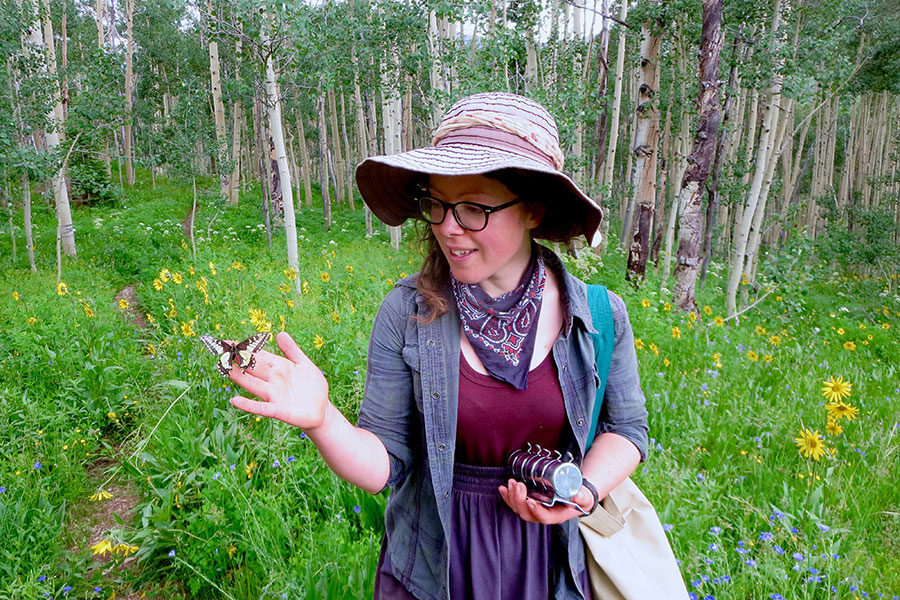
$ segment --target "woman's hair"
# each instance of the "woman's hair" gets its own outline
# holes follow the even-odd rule
[[[527,203],[537,203],[544,206],[543,217],[540,224],[532,232],[532,237],[561,242],[567,242],[579,233],[579,226],[571,216],[550,209],[558,185],[552,177],[536,172],[518,169],[504,169],[483,174],[484,176],[500,182],[518,198],[522,198]],[[429,313],[427,317],[416,317],[421,323],[428,323],[446,313],[450,307],[450,301],[447,293],[450,283],[450,267],[430,226],[420,221],[423,226],[419,231],[418,238],[424,253],[424,260],[417,282],[417,289],[423,296]],[[420,190],[428,190],[428,176],[424,174],[413,182],[413,186]]]

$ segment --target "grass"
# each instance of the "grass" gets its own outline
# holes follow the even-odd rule
[[[8,226],[0,231],[0,445],[0,597],[105,597],[133,586],[150,594],[172,582],[183,582],[185,594],[200,598],[335,598],[371,596],[385,496],[370,496],[338,480],[322,463],[310,442],[294,428],[233,410],[226,400],[234,393],[215,371],[213,359],[196,339],[202,332],[239,340],[260,329],[287,330],[328,376],[334,402],[353,419],[363,391],[368,333],[380,301],[396,280],[417,269],[419,258],[412,242],[394,252],[383,229],[366,240],[362,212],[337,208],[331,232],[324,231],[321,210],[304,208],[299,212],[300,294],[286,265],[283,234],[276,232],[270,249],[252,191],[237,208],[217,208],[214,181],[201,182],[195,258],[181,228],[192,202],[190,185],[159,179],[156,190],[144,183],[129,191],[123,205],[75,210],[79,259],[63,264],[64,295],[56,288],[52,213],[36,201],[38,275],[27,270],[19,231],[18,257],[12,261]],[[588,281],[602,283],[624,296],[634,328],[653,441],[650,459],[633,475],[664,521],[690,591],[700,598],[822,598],[893,597],[900,592],[899,500],[891,475],[899,472],[897,411],[900,302],[878,280],[849,277],[813,264],[802,273],[779,273],[777,287],[739,321],[717,326],[715,317],[723,315],[724,271],[715,265],[698,299],[701,311],[691,316],[672,309],[653,274],[640,290],[623,282],[624,256],[611,250],[600,263],[590,252],[566,263]],[[90,569],[91,552],[66,533],[72,515],[83,514],[97,488],[85,470],[111,459],[141,493],[136,519],[108,531],[111,546],[132,547],[141,569],[121,573]],[[841,375],[853,384],[847,403],[859,409],[858,418],[841,420],[842,433],[828,433],[823,381]],[[818,460],[801,456],[795,441],[804,427],[824,434],[825,456]],[[114,301],[119,289],[135,284],[138,305],[124,308]],[[151,322],[142,329],[128,315],[135,308]],[[122,562],[122,550],[105,557]]]

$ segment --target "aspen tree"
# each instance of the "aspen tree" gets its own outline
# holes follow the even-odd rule
[[[48,150],[52,152],[59,148],[64,124],[60,90],[56,70],[56,58],[49,0],[43,0],[43,39],[41,35],[41,9],[36,3],[32,4],[36,18],[28,29],[26,54],[43,53],[41,69],[48,74],[51,85],[51,105],[47,113],[48,126],[45,137]],[[67,256],[76,257],[77,253],[66,179],[66,166],[68,152],[60,165],[51,177],[51,183],[57,215],[57,244]],[[58,263],[58,271],[62,266]]]
[[[132,133],[133,89],[133,26],[134,0],[125,0],[126,20],[126,60],[125,83],[125,98],[126,108],[125,121],[123,129],[123,149],[125,156],[125,178],[129,186],[133,186],[135,182],[135,174],[132,159],[132,149],[133,137]]]
[[[632,151],[635,161],[634,211],[633,222],[627,241],[628,252],[627,271],[626,275],[629,280],[637,282],[644,278],[649,249],[653,218],[654,200],[656,185],[657,148],[659,132],[659,119],[656,96],[659,85],[658,56],[662,37],[655,24],[645,23],[642,27],[641,59],[639,97],[635,115],[637,125]]]
[[[233,205],[239,202],[240,159],[243,119],[243,108],[240,94],[236,94],[232,107],[232,149],[231,154],[232,172],[228,182],[229,186],[228,202]],[[240,82],[240,71],[243,48],[240,36],[242,32],[242,25],[238,22],[238,36],[235,41],[235,80]]]
[[[726,291],[726,309],[728,317],[735,317],[737,312],[736,301],[738,286],[746,275],[744,270],[748,239],[753,222],[754,214],[759,202],[769,156],[773,150],[779,115],[778,105],[780,104],[782,77],[781,69],[782,63],[781,58],[776,58],[773,70],[773,81],[768,89],[762,129],[754,166],[754,173],[752,183],[742,210],[735,210],[740,216],[740,221],[736,223],[733,239],[733,250],[730,273]],[[777,33],[781,18],[781,0],[775,0],[771,29],[773,36]]]
[[[326,230],[330,230],[331,222],[331,195],[329,182],[327,144],[327,130],[325,114],[325,99],[322,89],[322,82],[320,78],[317,90],[318,93],[316,102],[317,116],[318,148],[319,183],[323,204],[323,214],[325,221]]]
[[[330,161],[333,161],[333,174],[336,181],[334,182],[336,203],[340,205],[345,202],[344,165],[343,152],[341,146],[340,135],[334,88],[330,85],[326,91],[326,95],[328,110],[328,122],[331,128],[330,140],[330,144],[326,145]]]
[[[342,155],[345,186],[345,197],[348,201],[350,210],[355,212],[355,203],[353,191],[353,175],[351,170],[352,162],[350,155],[350,144],[348,132],[346,113],[345,98],[343,90],[340,95],[340,105],[339,120],[341,125],[341,129],[343,144],[343,151]]]
[[[292,190],[285,149],[282,125],[281,102],[278,90],[278,77],[274,64],[273,49],[269,49],[266,55],[265,69],[265,87],[270,130],[278,167],[279,177],[282,187],[284,214],[285,234],[287,246],[288,266],[299,272],[296,221]],[[263,26],[262,35],[263,47],[268,46],[268,31],[269,23]],[[296,292],[300,294],[300,277],[294,279]]]
[[[230,174],[225,167],[227,140],[224,105],[222,100],[221,71],[217,40],[218,30],[217,17],[213,11],[212,1],[208,0],[206,5],[209,35],[208,47],[210,67],[210,78],[216,136],[216,162],[219,173],[220,193],[221,199],[228,203],[231,199]],[[281,188],[285,186],[284,181]]]
[[[305,207],[312,207],[311,170],[311,165],[308,151],[305,131],[302,118],[302,114],[299,110],[295,116],[297,125],[298,139],[298,143],[300,150],[302,166],[301,171],[304,189]]]

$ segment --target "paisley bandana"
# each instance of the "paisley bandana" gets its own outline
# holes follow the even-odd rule
[[[497,298],[492,298],[476,284],[463,284],[451,276],[452,287],[464,332],[476,354],[490,375],[497,379],[508,383],[520,390],[527,389],[527,378],[535,344],[535,337],[532,330],[539,316],[546,279],[545,264],[538,252],[534,251],[530,265],[517,288]]]

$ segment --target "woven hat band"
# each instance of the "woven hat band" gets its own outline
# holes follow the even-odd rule
[[[507,114],[499,114],[495,111],[471,110],[443,120],[433,136],[432,145],[438,147],[452,143],[471,143],[506,150],[515,153],[525,153],[530,157],[559,171],[563,168],[564,158],[556,137],[542,127],[536,127],[536,123],[531,120]]]

